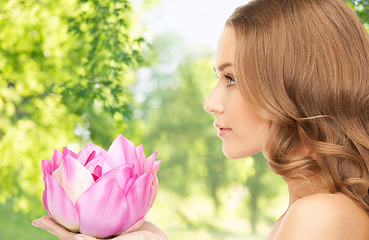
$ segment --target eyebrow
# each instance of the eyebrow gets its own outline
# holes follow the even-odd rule
[[[218,68],[220,70],[218,71],[223,71],[226,67],[231,66],[232,66],[232,63],[228,62],[226,63],[221,64]],[[216,71],[216,69],[217,68],[213,67],[214,71]]]

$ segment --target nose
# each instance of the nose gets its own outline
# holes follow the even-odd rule
[[[220,113],[224,112],[224,105],[222,99],[222,95],[219,87],[218,84],[217,84],[212,91],[209,96],[204,105],[204,108],[206,112],[211,113]]]

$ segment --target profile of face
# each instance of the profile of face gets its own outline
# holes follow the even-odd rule
[[[235,32],[232,27],[226,26],[221,35],[217,47],[214,64],[214,69],[217,73],[218,77],[218,81],[208,98],[204,107],[207,112],[215,115],[215,127],[219,129],[218,135],[223,141],[222,149],[224,154],[231,159],[237,159],[253,155],[261,151],[262,142],[264,138],[264,134],[267,124],[267,120],[255,114],[248,105],[238,88],[237,83],[238,79],[235,79],[234,68],[235,40]]]

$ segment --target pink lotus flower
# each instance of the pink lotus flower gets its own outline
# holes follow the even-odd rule
[[[158,189],[157,171],[161,161],[155,161],[157,152],[146,158],[141,144],[136,148],[132,142],[119,135],[107,151],[93,144],[88,144],[77,155],[65,147],[62,152],[55,150],[51,161],[45,159],[42,163],[42,168],[45,185],[43,196],[43,203],[50,216],[61,225],[70,230],[99,238],[103,238],[121,233],[133,231],[140,227],[144,220],[156,197]]]

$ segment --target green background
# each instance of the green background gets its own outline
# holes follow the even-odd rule
[[[162,2],[152,0],[136,5],[132,12],[133,2],[121,0],[40,0],[36,1],[0,0],[0,239],[58,239],[44,231],[31,226],[32,219],[45,215],[41,197],[44,186],[41,170],[41,159],[51,159],[54,148],[60,150],[65,146],[78,152],[86,143],[92,142],[107,149],[120,132],[137,145],[142,143],[147,156],[157,150],[162,161],[159,171],[160,188],[158,197],[148,216],[148,220],[152,221],[165,230],[171,239],[263,239],[275,221],[284,211],[288,202],[287,189],[280,177],[271,172],[261,154],[238,160],[226,159],[221,151],[221,143],[213,126],[213,117],[203,110],[203,105],[216,80],[216,76],[212,69],[214,51],[208,47],[189,45],[175,32],[168,32],[148,42],[141,35],[142,26],[138,25],[141,14]],[[356,12],[368,30],[369,9],[367,1],[347,1]]]

